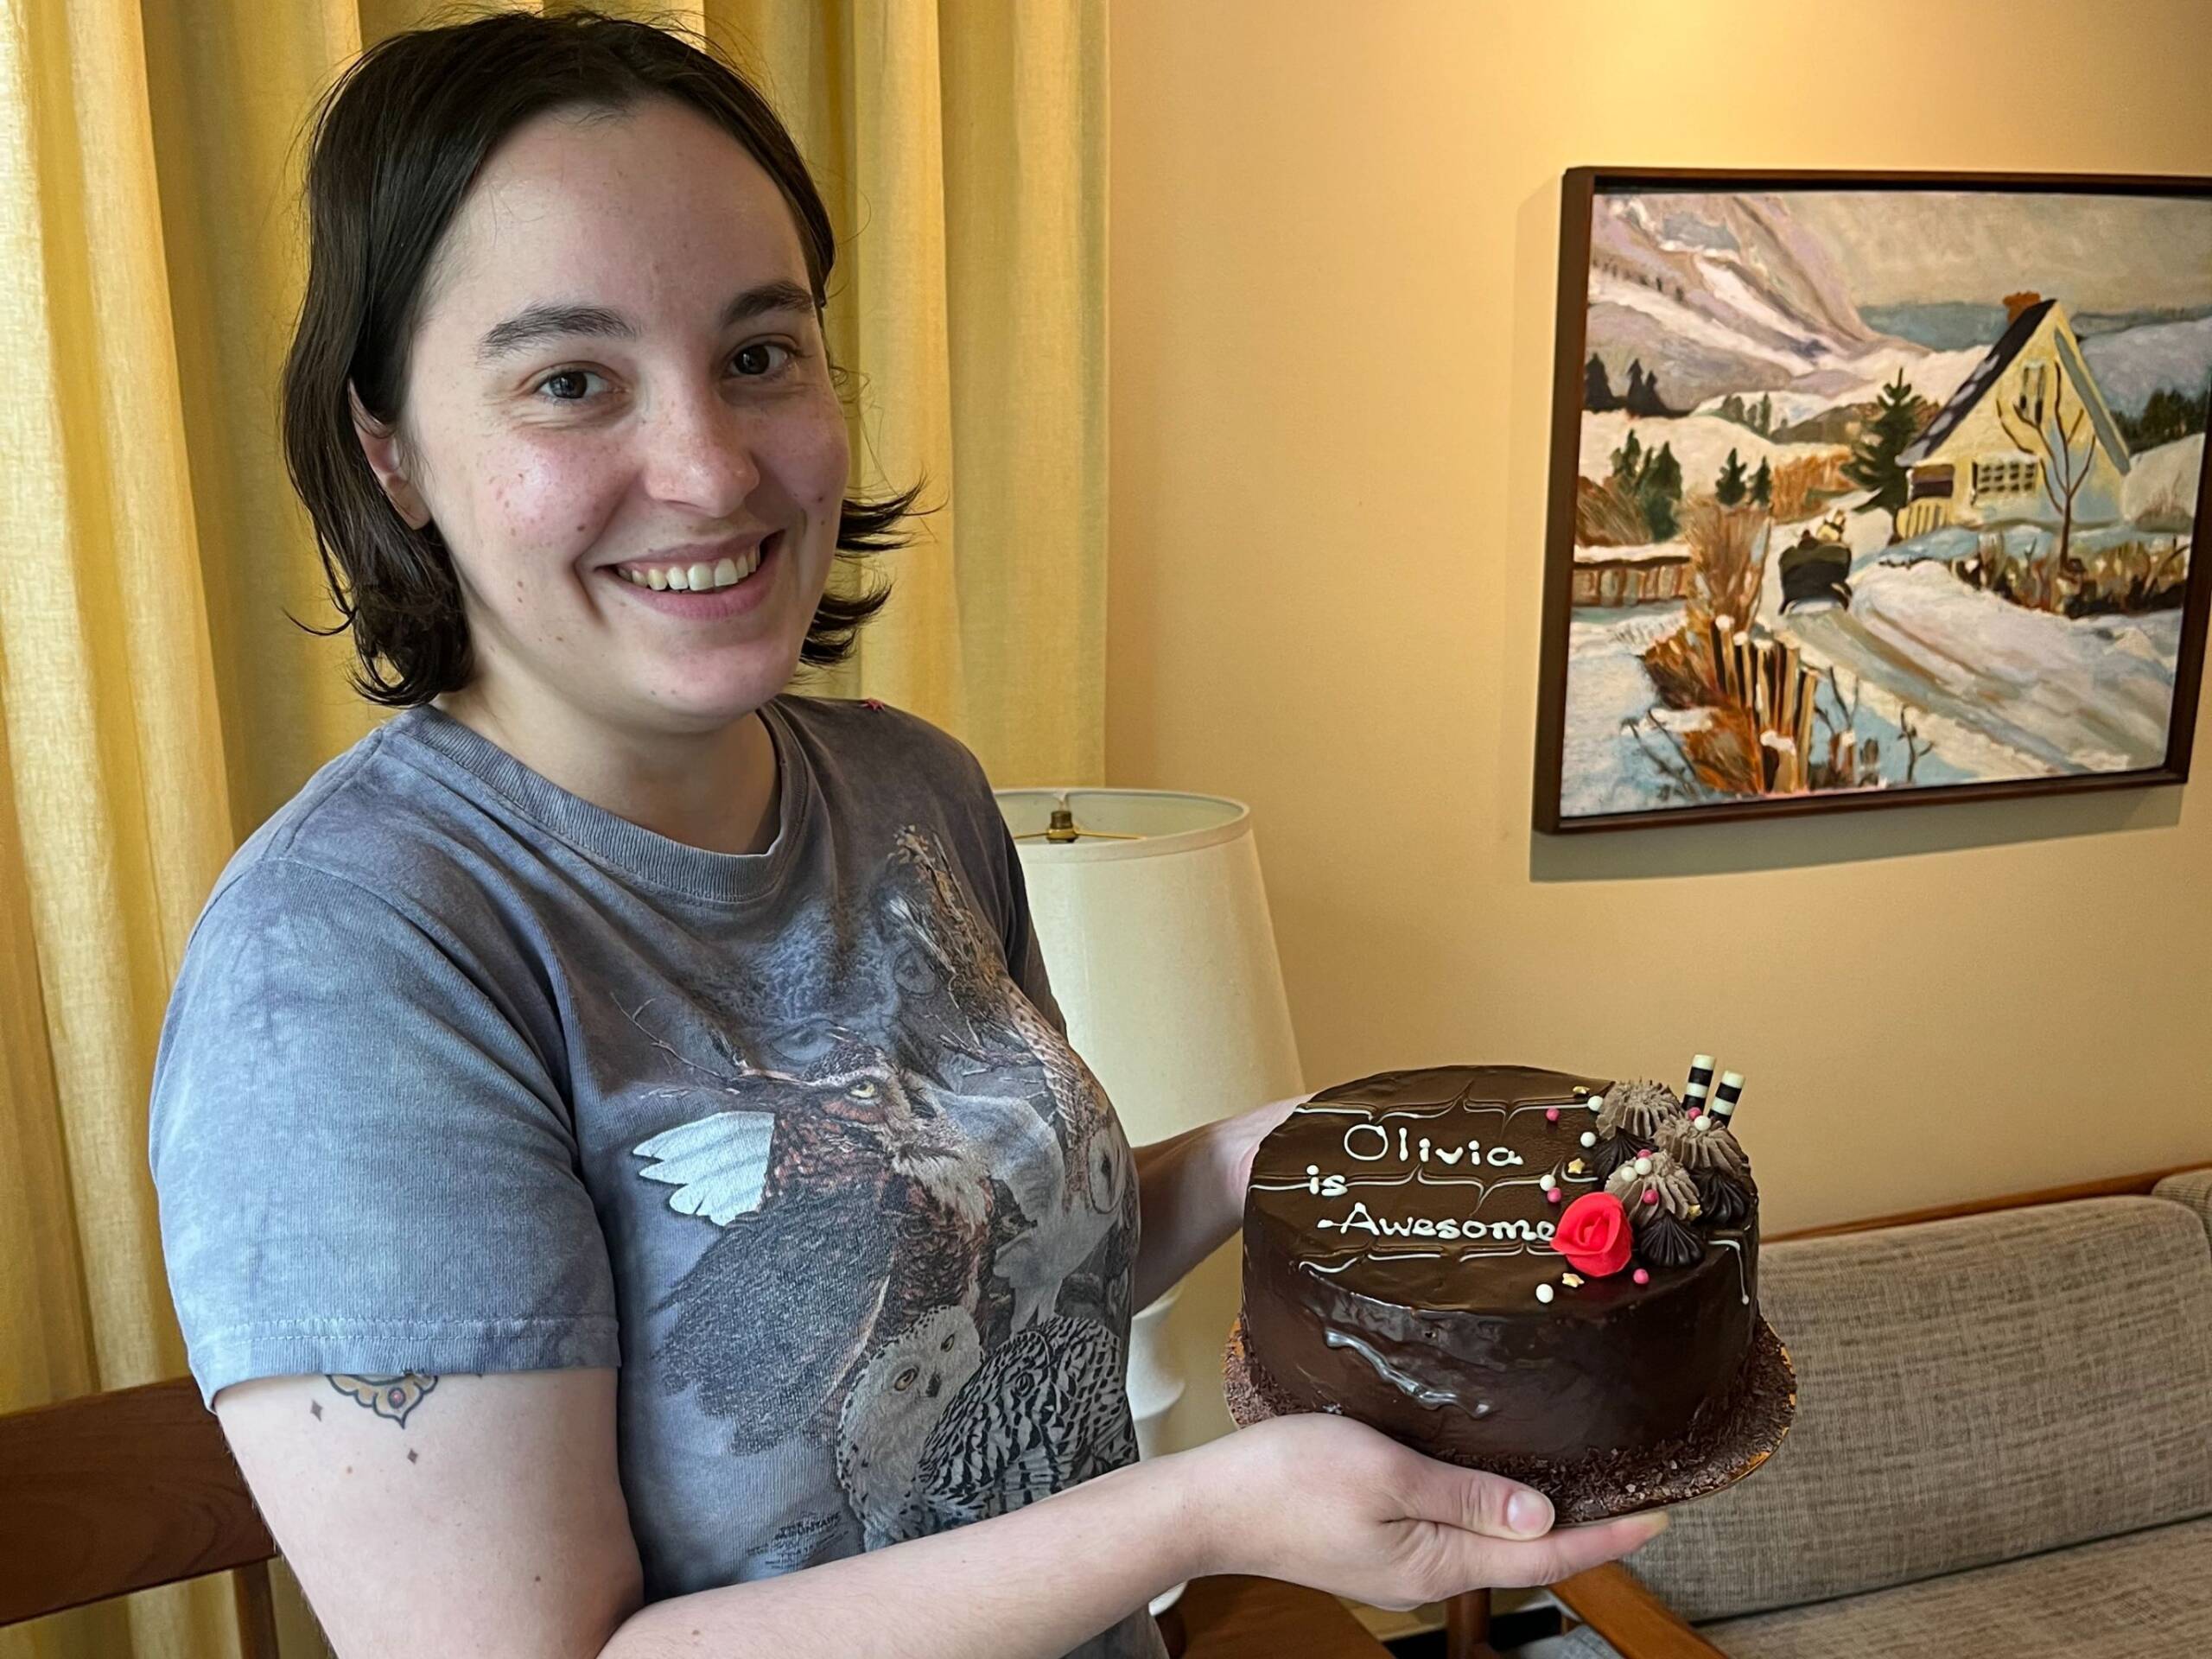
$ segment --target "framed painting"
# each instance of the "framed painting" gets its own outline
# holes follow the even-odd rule
[[[2212,582],[2193,553],[2212,513],[2204,440],[2212,373],[2212,179],[2107,176],[1694,172],[1583,168],[1565,178],[1535,823],[1553,833],[2185,781]]]

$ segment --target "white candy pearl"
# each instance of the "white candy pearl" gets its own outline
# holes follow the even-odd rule
[[[1593,1147],[1597,1141],[1597,1137],[1594,1132],[1584,1132],[1580,1138],[1580,1144],[1586,1148]]]
[[[1539,1284],[1535,1290],[1536,1299],[1542,1303],[1548,1304],[1554,1300],[1555,1294],[1553,1287],[1548,1283]]]
[[[1593,1113],[1602,1112],[1605,1103],[1605,1096],[1592,1096],[1586,1103],[1589,1110]]]
[[[1635,1173],[1640,1175],[1647,1175],[1650,1173],[1653,1166],[1651,1159],[1645,1157],[1638,1157],[1634,1163]]]

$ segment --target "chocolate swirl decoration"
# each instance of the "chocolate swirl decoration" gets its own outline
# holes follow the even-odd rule
[[[1692,1265],[1701,1257],[1704,1245],[1689,1224],[1701,1214],[1701,1200],[1693,1175],[1664,1149],[1655,1149],[1646,1162],[1649,1167],[1640,1172],[1634,1162],[1624,1165],[1607,1183],[1606,1191],[1620,1200],[1630,1214],[1634,1226],[1634,1246],[1637,1255],[1654,1267],[1676,1268]]]
[[[1731,1129],[1708,1115],[1698,1120],[1683,1119],[1662,1127],[1660,1147],[1691,1173],[1707,1221],[1720,1227],[1738,1227],[1747,1219],[1757,1199],[1748,1159]]]
[[[1667,1268],[1691,1267],[1701,1259],[1704,1245],[1694,1230],[1661,1209],[1650,1222],[1634,1230],[1634,1253],[1651,1267]]]
[[[1656,1146],[1661,1128],[1667,1122],[1681,1122],[1681,1108],[1670,1090],[1655,1081],[1643,1080],[1618,1084],[1607,1094],[1595,1126],[1600,1137],[1625,1136],[1641,1147]]]
[[[1618,1084],[1608,1093],[1593,1126],[1599,1139],[1592,1160],[1600,1179],[1609,1179],[1643,1150],[1656,1147],[1658,1132],[1666,1122],[1681,1119],[1681,1109],[1671,1091],[1654,1081],[1643,1080]]]

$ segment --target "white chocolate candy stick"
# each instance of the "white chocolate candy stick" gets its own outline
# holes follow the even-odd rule
[[[1741,1073],[1731,1071],[1723,1074],[1714,1097],[1713,1109],[1725,1124],[1731,1122],[1744,1086],[1745,1080]]]
[[[1692,1058],[1685,1098],[1694,1095],[1700,1099],[1710,1091],[1714,1077],[1715,1062],[1711,1054],[1698,1054]]]

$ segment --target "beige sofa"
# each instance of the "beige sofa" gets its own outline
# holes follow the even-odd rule
[[[1567,1652],[1643,1659],[1719,1651],[1738,1659],[1946,1659],[2050,1655],[2203,1659],[2212,1655],[2212,1168],[2164,1178],[2147,1194],[2053,1203],[1770,1246],[1762,1253],[1760,1298],[1800,1373],[1800,1415],[1784,1446],[1758,1475],[1725,1493],[1677,1509],[1670,1531],[1632,1560],[1633,1576],[1694,1631],[1639,1598],[1625,1575],[1560,1586],[1560,1597],[1592,1622],[1568,1637]]]

